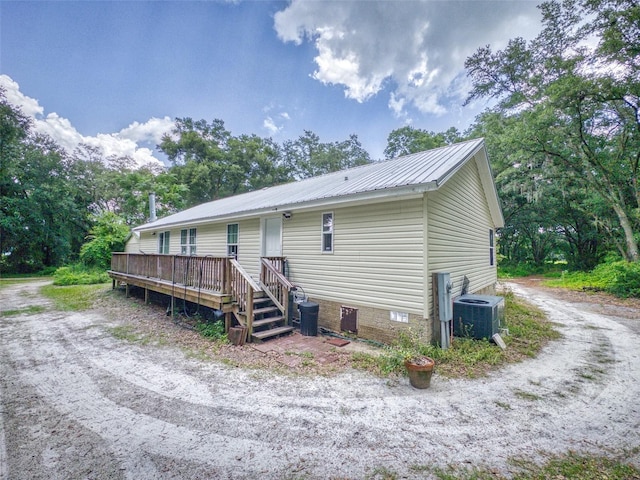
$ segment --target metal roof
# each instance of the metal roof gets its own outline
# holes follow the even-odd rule
[[[205,203],[135,228],[136,231],[156,230],[163,227],[185,224],[201,223],[229,218],[263,214],[276,210],[280,211],[322,204],[393,195],[411,194],[437,189],[465,163],[484,147],[484,139],[476,139],[457,144],[386,160],[302,180],[250,192]]]

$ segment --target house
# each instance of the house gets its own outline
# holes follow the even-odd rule
[[[460,294],[464,277],[469,280],[469,293],[493,293],[496,283],[495,230],[503,225],[503,218],[483,139],[477,139],[209,202],[137,227],[125,250],[128,266],[138,262],[137,277],[161,277],[158,265],[169,258],[174,258],[171,294],[178,295],[185,283],[184,292],[197,286],[199,300],[205,291],[219,290],[218,308],[238,314],[235,319],[253,329],[246,312],[261,309],[259,305],[250,305],[268,284],[284,293],[267,292],[285,314],[286,294],[296,285],[319,307],[318,325],[333,331],[351,331],[364,338],[390,343],[404,329],[413,325],[431,336],[433,319],[432,276],[433,272],[449,272],[453,283],[453,297]],[[229,273],[223,264],[206,268],[219,270],[218,276],[243,275],[254,295],[234,308],[240,294],[224,290],[234,281],[204,287],[202,278],[182,282],[175,272],[195,271],[187,261],[230,261],[240,274]],[[127,282],[124,259],[115,255],[111,273],[114,279]],[[154,265],[152,273],[142,266],[141,255]],[[159,286],[139,284],[146,288],[162,290]]]

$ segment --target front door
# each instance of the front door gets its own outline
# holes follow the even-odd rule
[[[281,217],[265,218],[263,233],[263,256],[268,257],[282,257],[282,221]]]

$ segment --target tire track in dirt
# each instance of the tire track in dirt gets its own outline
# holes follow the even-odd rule
[[[608,448],[623,449],[640,445],[640,412],[636,406],[640,393],[639,337],[628,328],[600,314],[585,311],[534,290],[513,286],[513,290],[545,309],[565,336],[547,346],[537,357],[476,380],[447,380],[436,375],[429,391],[413,390],[405,379],[390,381],[354,371],[334,377],[297,377],[241,369],[186,358],[178,348],[129,343],[114,338],[109,330],[115,325],[97,312],[66,314],[53,312],[5,318],[0,323],[2,370],[0,404],[7,437],[15,439],[7,446],[9,478],[64,478],[63,472],[92,471],[86,478],[189,478],[281,478],[290,476],[362,478],[382,466],[407,478],[425,478],[409,468],[413,465],[484,464],[496,470],[508,471],[508,457],[523,455],[536,459],[539,451],[559,453],[572,450],[600,453]],[[59,433],[55,421],[77,433],[68,438]],[[15,471],[30,461],[36,463],[30,472]],[[29,458],[28,449],[42,452]],[[20,424],[23,417],[30,422],[29,428]],[[67,449],[87,454],[68,454]]]

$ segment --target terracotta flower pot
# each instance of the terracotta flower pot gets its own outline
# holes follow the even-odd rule
[[[415,388],[421,389],[425,389],[429,387],[433,371],[435,364],[434,360],[428,357],[417,357],[405,361],[405,366],[407,370],[411,385]]]

